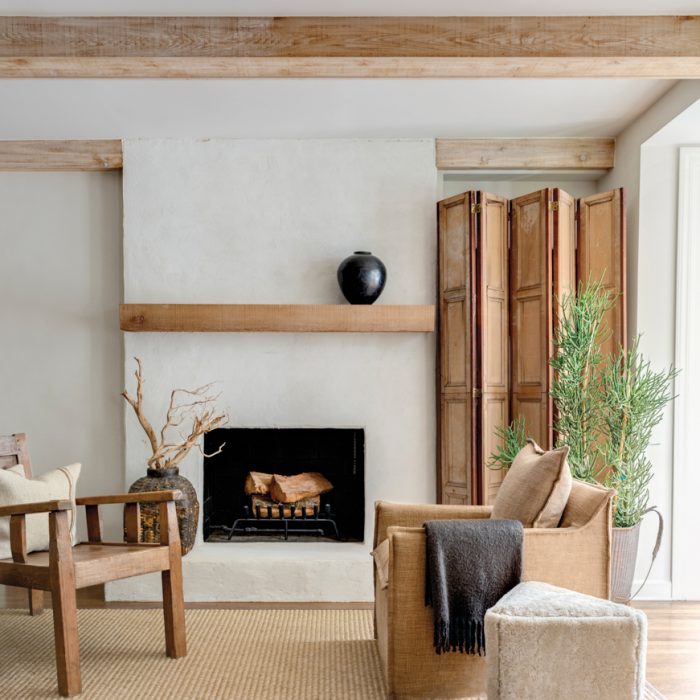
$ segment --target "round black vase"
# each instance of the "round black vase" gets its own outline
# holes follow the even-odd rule
[[[379,298],[385,286],[387,275],[386,267],[381,260],[369,252],[361,251],[357,252],[343,260],[338,268],[337,275],[339,285],[343,294],[350,304],[372,304]]]

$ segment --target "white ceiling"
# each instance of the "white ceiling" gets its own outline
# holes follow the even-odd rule
[[[448,15],[483,15],[487,16],[510,15],[592,15],[697,14],[700,8],[697,0],[531,0],[527,2],[518,0],[385,0],[99,0],[0,0],[0,14],[13,15],[83,15],[88,16],[121,15],[171,15],[280,16],[304,15],[317,16]]]
[[[640,80],[542,80],[510,79],[488,80],[279,79],[259,80],[84,80],[50,79],[12,80],[0,80],[0,139],[31,139],[149,137],[322,137],[553,136],[615,136],[674,85],[672,81]]]
[[[38,138],[201,137],[372,137],[616,135],[675,84],[670,81],[646,80],[314,80],[0,80],[0,139]],[[0,0],[0,14],[13,15],[158,15],[500,15],[688,14],[698,12],[700,0],[548,0],[489,0],[332,0],[100,0]]]

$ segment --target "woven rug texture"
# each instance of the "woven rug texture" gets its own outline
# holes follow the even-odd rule
[[[372,615],[368,610],[243,610],[197,609],[187,611],[188,656],[174,661],[165,657],[162,610],[84,609],[78,611],[83,689],[80,699],[119,700],[297,700],[384,700],[385,693],[380,664],[374,641]],[[0,610],[0,638],[2,645],[0,696],[3,700],[33,700],[57,698],[52,616],[50,611],[32,619],[25,610]],[[645,697],[649,700],[662,700],[662,696],[649,687]]]

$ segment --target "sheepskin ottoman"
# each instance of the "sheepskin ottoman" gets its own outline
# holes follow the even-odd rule
[[[639,700],[643,699],[646,658],[646,617],[643,612],[629,607],[539,582],[524,582],[514,588],[485,614],[485,627],[489,700],[555,700],[561,698],[568,700]]]

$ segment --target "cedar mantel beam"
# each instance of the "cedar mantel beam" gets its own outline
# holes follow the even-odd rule
[[[688,16],[504,17],[0,17],[0,77],[191,78],[275,77],[568,77],[700,78],[700,15]]]

